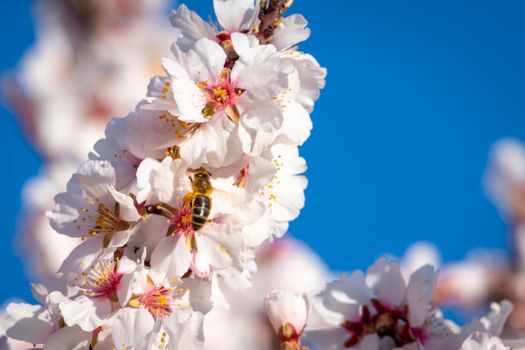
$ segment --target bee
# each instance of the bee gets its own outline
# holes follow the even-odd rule
[[[200,168],[194,174],[193,178],[190,178],[192,185],[192,191],[189,195],[188,201],[190,202],[191,210],[191,225],[194,231],[200,230],[207,222],[211,210],[212,204],[211,194],[213,190],[210,179],[210,174],[207,170]]]

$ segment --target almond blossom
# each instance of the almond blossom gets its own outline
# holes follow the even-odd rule
[[[123,280],[124,276],[133,272],[135,267],[135,263],[127,258],[117,259],[111,256],[104,255],[96,258],[91,264],[81,270],[77,276],[70,276],[70,287],[73,288],[73,295],[70,299],[60,303],[60,310],[66,324],[70,326],[78,325],[83,331],[90,332],[103,325],[105,321],[113,315],[117,305],[126,305],[130,295],[128,292],[129,286]]]
[[[233,48],[239,55],[236,61],[230,63],[227,54],[219,44],[206,38],[198,40],[186,54],[176,46],[172,48],[175,60],[166,59],[163,64],[169,78],[157,78],[151,83],[149,94],[152,100],[142,108],[164,111],[178,120],[186,125],[194,135],[190,138],[183,138],[179,145],[181,154],[193,167],[205,161],[215,168],[236,161],[229,156],[229,144],[241,143],[243,151],[247,153],[260,153],[260,149],[272,141],[272,134],[281,127],[283,120],[282,108],[276,100],[276,96],[284,92],[287,87],[282,85],[282,75],[286,75],[285,68],[273,45],[260,45],[251,38],[239,33],[232,37]],[[194,142],[199,142],[200,149],[198,154]],[[198,140],[208,139],[205,145]]]
[[[366,275],[358,270],[349,275],[342,274],[340,279],[329,284],[322,294],[321,312],[334,327],[311,333],[322,341],[327,341],[326,348],[354,348],[358,349],[401,348],[418,345],[428,349],[439,349],[444,340],[452,335],[441,316],[430,304],[437,275],[435,269],[429,265],[425,265],[414,272],[407,281],[403,278],[399,263],[380,258],[368,270]]]
[[[55,197],[56,205],[55,210],[48,215],[53,228],[60,233],[85,240],[89,238],[96,242],[100,248],[117,247],[126,243],[129,238],[133,222],[138,221],[140,217],[131,197],[116,190],[116,178],[114,168],[106,161],[88,161],[83,164],[69,182],[67,188],[67,192],[59,194]]]

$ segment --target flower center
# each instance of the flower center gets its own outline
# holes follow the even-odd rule
[[[139,299],[139,303],[153,315],[155,319],[164,318],[171,314],[171,306],[174,300],[173,295],[173,289],[162,286],[155,286],[154,288],[142,295]]]
[[[176,234],[181,235],[186,235],[193,232],[191,224],[191,206],[189,205],[185,201],[181,208],[176,212],[175,216],[171,221],[172,227],[173,225]]]
[[[175,215],[169,220],[170,224],[168,235],[172,233],[180,236],[184,236],[187,245],[189,250],[193,252],[196,247],[196,243],[195,239],[194,230],[192,227],[192,218],[191,201],[191,197],[189,193],[184,199],[181,207],[177,210]]]
[[[99,234],[106,235],[110,235],[116,232],[122,231],[127,229],[131,226],[129,223],[120,219],[120,206],[118,202],[117,202],[113,211],[111,210],[103,203],[98,204],[96,212],[98,216],[95,221],[95,225],[89,228],[88,232],[91,237],[95,236]],[[80,209],[85,212],[87,212],[90,210],[87,208]],[[84,240],[88,238],[87,234],[81,237]]]
[[[85,295],[91,298],[107,297],[113,301],[117,300],[116,294],[117,288],[121,280],[123,275],[117,271],[117,265],[114,260],[108,260],[106,261],[97,263],[96,265],[92,266],[89,272],[82,272],[83,278],[78,287],[82,292]]]
[[[281,341],[286,342],[293,342],[297,343],[299,339],[300,335],[295,328],[291,323],[285,323],[279,330],[279,337]]]
[[[244,93],[244,89],[237,88],[231,80],[231,71],[225,67],[218,76],[216,82],[197,82],[197,86],[203,91],[208,100],[208,102],[202,112],[205,117],[210,118],[219,111],[223,111],[232,121],[237,122],[240,116],[236,104],[240,95]]]
[[[350,348],[358,344],[366,335],[375,333],[380,337],[388,337],[392,338],[397,346],[401,346],[413,343],[416,340],[411,331],[407,321],[407,310],[403,309],[391,309],[384,306],[377,300],[372,300],[372,304],[376,312],[372,315],[368,306],[362,306],[361,318],[358,322],[344,321],[341,326],[351,333],[351,337],[344,344],[344,348]]]

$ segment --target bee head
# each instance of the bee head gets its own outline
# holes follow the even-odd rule
[[[199,168],[195,173],[192,179],[190,176],[190,179],[195,190],[201,193],[205,193],[210,191],[211,187],[210,178],[211,174],[206,170],[202,168]]]

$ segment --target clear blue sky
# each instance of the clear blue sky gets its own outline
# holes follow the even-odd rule
[[[314,54],[328,70],[327,85],[313,115],[314,127],[312,137],[301,150],[309,164],[307,202],[300,218],[290,225],[290,232],[309,243],[335,270],[365,268],[380,254],[385,252],[400,255],[408,245],[417,240],[430,240],[437,244],[446,260],[460,259],[473,247],[506,247],[505,227],[482,190],[481,180],[490,146],[499,138],[509,136],[525,139],[525,101],[524,96],[525,66],[525,4],[521,1],[462,0],[425,1],[417,0],[394,1],[350,0],[328,1],[296,0],[293,10],[304,14],[310,22],[313,37],[300,48]],[[27,179],[37,174],[40,164],[39,158],[26,141],[12,115],[0,106],[2,158],[0,177],[2,185],[0,262],[4,270],[0,287],[0,301],[17,296],[29,299],[29,291],[20,260],[13,251],[12,238],[19,209],[21,188]],[[13,67],[33,39],[28,0],[0,1],[1,70]],[[211,0],[184,1],[206,18],[211,11]]]

